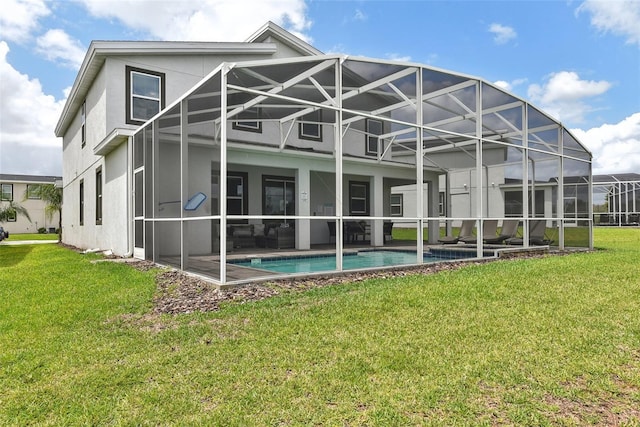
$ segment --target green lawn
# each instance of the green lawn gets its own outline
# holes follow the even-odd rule
[[[17,234],[11,233],[8,240],[11,241],[39,240],[53,240],[58,241],[58,234],[52,233],[43,234],[37,233],[29,233]]]
[[[99,255],[81,255],[54,245],[0,246],[0,425],[398,425],[640,425],[640,229],[595,229],[596,252],[561,256],[494,262],[426,276],[380,279],[289,294],[254,303],[225,305],[220,312],[158,317],[151,314],[155,272],[139,272],[125,265],[89,262]]]

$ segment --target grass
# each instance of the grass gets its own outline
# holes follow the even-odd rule
[[[15,241],[38,240],[53,240],[58,241],[58,234],[52,233],[41,234],[39,233],[27,233],[17,234],[11,233],[9,239],[11,241]]]
[[[432,275],[382,279],[293,293],[250,304],[227,304],[220,312],[157,316],[149,314],[154,292],[154,272],[142,272],[114,263],[89,263],[98,255],[81,255],[54,245],[10,246],[0,248],[0,425],[355,425],[640,425],[640,246],[640,229],[598,229],[594,230],[597,251],[564,256],[495,262]]]

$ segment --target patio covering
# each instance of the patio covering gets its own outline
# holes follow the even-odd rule
[[[481,79],[415,64],[329,55],[280,60],[222,64],[183,97],[140,128],[133,137],[134,255],[208,276],[221,284],[236,284],[252,280],[301,273],[297,271],[275,272],[259,267],[266,253],[287,250],[290,255],[319,255],[336,257],[325,271],[343,271],[345,258],[358,249],[395,248],[415,254],[415,264],[424,263],[439,238],[465,219],[474,219],[480,231],[485,220],[520,219],[524,243],[527,247],[529,218],[545,219],[548,241],[559,247],[591,247],[591,155],[563,125],[535,107]],[[463,248],[477,258],[487,255],[487,246],[479,238],[476,245]],[[201,192],[206,198],[195,210],[184,209],[188,201]],[[250,267],[236,265],[236,258],[255,261]],[[356,223],[358,234],[350,234]],[[393,238],[388,237],[392,222]]]

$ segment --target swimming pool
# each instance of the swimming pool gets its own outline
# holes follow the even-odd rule
[[[240,266],[266,270],[281,273],[310,273],[336,270],[336,255],[316,255],[311,256],[276,257],[268,258],[253,258],[249,260],[232,260],[228,262]],[[416,252],[406,251],[376,250],[371,250],[354,253],[344,253],[343,258],[343,270],[360,269],[417,264],[417,257]],[[459,259],[461,255],[451,256],[442,255],[436,256],[425,254],[423,258],[424,262],[433,262],[452,259]]]

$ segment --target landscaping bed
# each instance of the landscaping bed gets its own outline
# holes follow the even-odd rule
[[[260,300],[287,292],[294,292],[373,279],[400,277],[411,275],[425,275],[454,270],[467,266],[499,261],[496,257],[490,259],[467,261],[452,261],[364,272],[347,272],[329,275],[280,279],[261,283],[245,285],[229,288],[220,288],[216,285],[198,277],[173,269],[159,272],[156,278],[157,292],[154,302],[154,313],[173,314],[215,311],[219,309],[221,304],[227,302],[236,302],[241,303]],[[565,251],[544,252],[512,252],[501,258],[506,262],[511,259],[541,257],[550,254],[555,256],[570,253]],[[153,262],[140,260],[127,260],[131,266],[144,271],[158,267]]]

